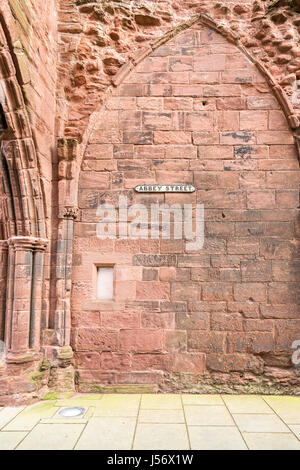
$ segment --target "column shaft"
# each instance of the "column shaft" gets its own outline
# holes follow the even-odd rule
[[[8,271],[8,246],[6,241],[0,241],[0,341],[4,341],[5,318],[6,304],[6,291]]]
[[[42,300],[43,272],[43,259],[47,241],[31,237],[12,237],[9,241],[9,254],[7,292],[7,305],[5,325],[5,337],[7,349],[11,356],[25,354],[30,351],[37,352],[40,350],[40,337],[41,333],[40,329]]]
[[[69,216],[65,216],[65,218],[60,219],[59,234],[59,239],[57,243],[57,264],[56,273],[57,277],[56,294],[55,331],[59,346],[70,346],[71,324],[71,309],[70,302],[72,279],[72,263],[73,241],[74,219],[73,213]]]

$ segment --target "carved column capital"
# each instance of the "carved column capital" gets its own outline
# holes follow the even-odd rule
[[[7,242],[9,246],[14,248],[16,251],[25,250],[34,250],[45,251],[48,244],[48,240],[34,237],[22,236],[15,236],[10,238]]]
[[[79,210],[77,206],[65,206],[60,213],[59,216],[60,219],[71,219],[75,220],[77,218]]]

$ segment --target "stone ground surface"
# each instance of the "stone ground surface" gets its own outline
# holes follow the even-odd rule
[[[300,397],[274,396],[192,395],[187,394],[181,395],[172,394],[160,395],[106,394],[108,395],[77,395],[71,398],[46,401],[31,406],[14,408],[10,407],[0,409],[0,450],[82,450],[86,449],[105,450],[186,450],[190,449],[195,450],[300,450]],[[60,408],[78,406],[87,409],[83,418],[63,418],[58,415]]]

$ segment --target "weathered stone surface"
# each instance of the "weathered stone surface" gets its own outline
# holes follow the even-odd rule
[[[48,389],[74,389],[74,363],[79,390],[85,391],[109,385],[118,391],[136,384],[163,390],[199,389],[220,384],[225,392],[228,387],[269,386],[286,391],[298,384],[297,369],[291,361],[293,341],[299,340],[299,168],[297,158],[299,146],[299,88],[300,66],[298,2],[281,2],[268,9],[267,2],[227,2],[226,7],[217,2],[134,2],[71,0],[22,1],[1,2],[0,51],[0,135],[2,159],[0,201],[0,341],[6,334],[9,345],[5,366],[1,365],[0,404],[41,397]],[[203,248],[190,253],[184,240],[132,239],[99,240],[96,235],[97,206],[105,202],[116,204],[121,194],[131,203],[142,203],[149,209],[153,203],[190,204],[202,203],[205,207],[205,240]],[[138,184],[192,183],[198,188],[193,194],[137,195],[132,188]],[[96,298],[96,266],[115,266],[115,299],[105,303]]]
[[[197,252],[188,252],[181,240],[167,240],[123,241],[124,252],[131,253],[134,269],[142,269],[142,278],[135,278],[136,284],[123,293],[130,300],[127,326],[119,314],[102,313],[102,318],[111,318],[110,326],[120,333],[119,352],[132,358],[132,363],[124,364],[124,373],[136,368],[140,371],[158,369],[166,373],[217,374],[242,375],[247,383],[247,374],[262,375],[265,366],[288,367],[285,360],[275,360],[293,339],[298,324],[290,324],[284,335],[276,327],[276,318],[294,319],[297,314],[297,289],[295,285],[298,267],[297,261],[292,259],[298,251],[291,222],[295,220],[295,214],[282,214],[283,205],[295,208],[297,204],[295,196],[281,191],[294,191],[299,183],[298,165],[290,147],[291,132],[287,128],[277,101],[264,81],[246,58],[223,38],[204,27],[196,26],[173,39],[139,64],[135,71],[126,76],[125,85],[119,86],[107,102],[105,115],[96,126],[94,133],[109,125],[115,151],[113,158],[118,160],[119,185],[126,190],[143,181],[153,183],[192,181],[197,187],[197,195],[172,194],[163,199],[162,195],[135,195],[134,200],[150,207],[152,202],[204,204],[206,217],[204,247]],[[291,170],[279,166],[286,151],[293,162]],[[135,311],[141,314],[139,327],[130,324]],[[116,380],[133,380],[134,375],[125,375]],[[112,200],[112,188],[106,191],[107,200]],[[198,44],[199,34],[207,46]],[[124,141],[119,141],[121,128]]]

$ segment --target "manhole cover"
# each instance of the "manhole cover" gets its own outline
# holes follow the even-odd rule
[[[59,415],[66,418],[74,418],[82,416],[85,412],[85,409],[80,407],[70,407],[68,408],[63,408],[63,409],[59,411]]]

